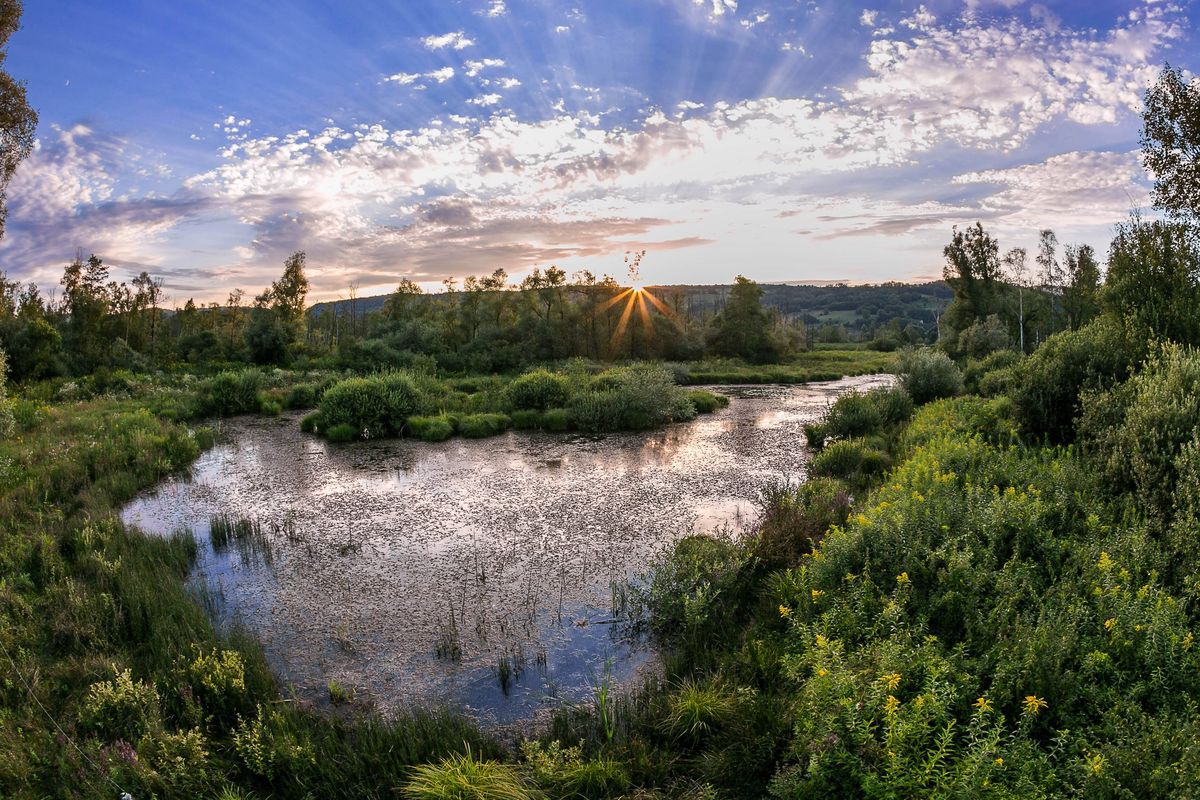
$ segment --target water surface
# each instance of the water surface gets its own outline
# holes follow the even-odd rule
[[[506,724],[530,719],[562,703],[586,701],[596,680],[626,682],[655,667],[653,654],[646,642],[628,637],[613,616],[610,585],[642,572],[655,553],[687,533],[743,529],[755,520],[757,489],[771,479],[802,480],[808,456],[801,429],[842,392],[890,383],[890,376],[869,376],[804,386],[718,387],[735,398],[728,409],[659,431],[591,437],[515,432],[485,440],[455,439],[441,444],[391,440],[335,445],[299,432],[297,416],[240,418],[223,423],[224,443],[203,454],[189,471],[136,498],[123,511],[124,521],[160,535],[190,528],[202,546],[194,580],[208,587],[219,623],[241,622],[258,636],[279,676],[301,697],[323,701],[331,679],[390,711],[409,705],[450,704],[487,723]],[[209,520],[219,514],[255,519],[264,531],[261,539],[215,550],[209,540]],[[501,687],[499,665],[503,658],[512,667],[510,684]]]

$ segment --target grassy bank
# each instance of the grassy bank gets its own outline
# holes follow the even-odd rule
[[[895,370],[898,356],[894,353],[886,353],[863,349],[818,349],[799,353],[785,363],[777,364],[755,365],[735,360],[709,360],[672,365],[678,381],[682,384],[698,385],[709,384],[791,384],[834,380],[848,376],[890,372]]]

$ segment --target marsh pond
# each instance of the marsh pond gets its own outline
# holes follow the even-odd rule
[[[194,531],[200,551],[192,579],[220,624],[242,624],[259,638],[280,680],[300,698],[328,703],[330,681],[389,712],[409,706],[450,706],[488,725],[527,723],[564,704],[588,702],[597,683],[628,684],[657,667],[653,648],[614,617],[612,585],[644,572],[655,554],[687,534],[743,530],[755,521],[758,489],[772,479],[802,480],[808,458],[801,426],[819,417],[838,394],[891,383],[890,376],[867,376],[799,386],[719,387],[734,398],[729,408],[653,432],[585,436],[516,432],[481,440],[456,439],[436,444],[405,439],[334,445],[298,431],[298,416],[239,418],[222,423],[222,443],[202,455],[187,474],[174,477],[135,499],[123,511],[124,521],[152,534]]]

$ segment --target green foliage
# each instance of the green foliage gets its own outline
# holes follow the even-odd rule
[[[1086,391],[1106,388],[1123,381],[1144,355],[1145,344],[1129,333],[1121,323],[1109,317],[1103,317],[1076,331],[1058,333],[1045,342],[1021,365],[1012,390],[1017,419],[1026,434],[1055,443],[1072,442],[1075,437],[1075,420],[1081,410],[1081,395]]]
[[[566,405],[570,392],[570,382],[566,375],[545,370],[535,370],[522,375],[511,382],[507,388],[509,401],[514,409],[544,411],[549,408]]]
[[[573,422],[570,411],[564,408],[550,408],[542,415],[541,424],[545,430],[553,432],[564,432],[572,429]]]
[[[381,375],[343,380],[329,387],[321,398],[319,409],[328,435],[341,426],[349,426],[363,438],[376,438],[399,434],[405,420],[416,412],[421,399],[414,378],[405,373],[387,373]]]
[[[323,420],[320,412],[314,412],[304,416],[301,421],[300,426],[301,431],[307,433],[321,433],[324,427]]]
[[[1105,393],[1087,395],[1080,423],[1081,440],[1088,445],[1114,488],[1130,493],[1132,500],[1161,518],[1167,517],[1174,506],[1179,478],[1179,464],[1184,448],[1200,435],[1200,353],[1177,345],[1164,345],[1152,355],[1141,371],[1125,385]]]
[[[771,483],[761,491],[759,502],[762,513],[751,545],[753,555],[771,569],[796,565],[802,556],[808,554],[831,526],[844,524],[851,507],[851,498],[844,483],[829,478],[813,477],[796,486],[786,483]]]
[[[470,752],[461,755],[453,754],[435,764],[422,764],[414,769],[411,777],[403,787],[403,796],[416,800],[531,800],[535,796],[525,785],[520,776],[513,767],[491,760],[477,759]]]
[[[288,726],[282,712],[265,708],[259,704],[254,716],[240,720],[231,737],[233,747],[244,768],[252,774],[270,781],[280,774],[286,775],[303,769],[315,763],[315,756],[311,743]]]
[[[149,782],[160,793],[167,796],[188,797],[207,796],[211,787],[213,767],[209,744],[202,732],[196,728],[191,730],[172,732],[156,732],[143,737],[138,743],[137,750],[138,758],[149,772]]]
[[[1141,142],[1143,163],[1148,171],[1155,176],[1154,203],[1177,216],[1200,221],[1200,167],[1195,156],[1200,149],[1200,87],[1194,79],[1189,83],[1182,70],[1166,65],[1154,85],[1146,91]]]
[[[743,555],[731,542],[697,535],[683,538],[670,550],[654,560],[649,571],[631,590],[635,606],[633,616],[644,620],[662,640],[678,643],[703,638],[705,632],[720,624],[731,610],[722,595],[724,586],[738,570]]]
[[[297,383],[290,388],[283,403],[283,407],[292,410],[314,408],[319,402],[325,388],[322,384],[314,383]]]
[[[97,682],[91,685],[84,700],[80,716],[80,723],[84,728],[97,734],[107,741],[121,740],[135,741],[158,724],[159,696],[153,684],[142,681],[134,681],[130,669],[119,671],[114,667],[115,677],[111,680]]]
[[[1102,296],[1103,305],[1110,314],[1123,321],[1141,338],[1156,338],[1191,344],[1200,344],[1200,244],[1195,229],[1187,225],[1156,220],[1148,222],[1136,218],[1120,225],[1110,248],[1106,281]]]
[[[753,281],[740,275],[736,278],[724,308],[713,319],[709,333],[710,347],[716,355],[743,358],[750,362],[765,363],[777,360],[786,348],[775,330],[775,319],[762,305],[763,290]]]
[[[215,649],[205,652],[193,644],[193,656],[184,663],[182,671],[184,680],[205,714],[214,716],[221,722],[232,722],[238,714],[247,711],[248,696],[244,660],[238,651]]]
[[[988,399],[972,396],[964,396],[936,401],[923,406],[900,437],[900,451],[907,453],[945,437],[969,439],[977,437],[996,445],[1010,445],[1018,440],[1018,432],[1013,416],[1013,403],[1006,397]]]
[[[670,371],[660,366],[646,364],[608,370],[595,377],[590,388],[577,393],[572,397],[569,408],[574,428],[589,432],[649,429],[673,422],[690,420],[696,416],[696,410],[684,390],[675,385],[673,376]]]
[[[336,443],[345,443],[357,440],[361,438],[361,433],[355,426],[345,423],[340,423],[325,428],[324,433],[325,437],[331,442]],[[314,432],[320,432],[318,429],[314,428]]]
[[[1013,350],[1003,349],[992,353],[982,358],[968,361],[964,370],[964,390],[969,393],[990,396],[1006,393],[1007,388],[1015,378],[1016,372],[1012,369],[1022,362],[1022,355]]]
[[[729,396],[704,390],[692,390],[687,392],[687,398],[699,414],[710,414],[729,405],[730,401]]]
[[[667,710],[664,720],[664,728],[673,738],[686,740],[694,743],[705,738],[726,724],[737,707],[736,697],[718,681],[699,682],[693,679],[686,679],[667,697]]]
[[[963,379],[961,371],[955,363],[944,353],[926,348],[906,351],[902,354],[899,369],[900,382],[902,387],[917,405],[955,395],[962,391]]]
[[[458,421],[458,433],[467,438],[484,438],[498,435],[506,431],[511,425],[511,420],[507,415],[498,413],[482,413],[463,416]]]
[[[455,432],[454,419],[446,414],[436,416],[414,416],[407,419],[406,426],[409,434],[424,441],[433,442],[445,441],[453,436]]]
[[[809,468],[810,473],[815,476],[838,478],[856,486],[863,486],[872,479],[881,476],[891,465],[891,460],[887,453],[871,446],[861,439],[848,439],[833,442],[814,455]]]
[[[261,408],[262,374],[255,370],[226,371],[202,382],[195,392],[194,401],[194,415],[200,417],[216,416],[221,417],[258,412]]]
[[[13,407],[7,396],[6,386],[7,376],[7,359],[4,351],[0,348],[0,438],[4,438],[12,435],[16,428],[16,422]]]
[[[1012,341],[1008,330],[997,314],[989,314],[986,318],[978,319],[958,333],[957,351],[960,355],[975,359],[980,359],[996,352],[1006,350],[1012,346]]]

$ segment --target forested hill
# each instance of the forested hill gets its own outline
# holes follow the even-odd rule
[[[818,327],[827,325],[842,328],[851,336],[877,329],[898,318],[902,328],[910,323],[927,330],[933,327],[940,312],[946,308],[953,296],[950,288],[943,280],[921,284],[893,282],[874,285],[827,285],[759,284],[764,292],[762,301],[765,306],[777,308],[785,319]],[[670,302],[678,301],[690,316],[702,316],[721,310],[732,286],[726,285],[676,285],[651,287],[654,292]],[[308,311],[315,319],[330,310],[340,316],[352,314],[357,318],[382,309],[388,294],[314,304]],[[434,299],[440,295],[425,295]]]

